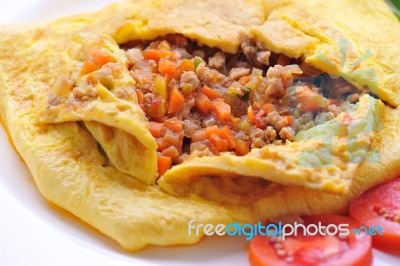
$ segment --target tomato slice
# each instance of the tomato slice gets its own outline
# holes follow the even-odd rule
[[[287,236],[284,240],[274,237],[257,235],[250,241],[250,251],[249,258],[252,266],[300,266],[314,266],[318,265],[325,266],[329,265],[358,266],[362,266],[371,265],[372,261],[371,245],[371,237],[363,233],[359,235],[354,234],[349,231],[354,228],[358,228],[360,224],[350,218],[337,215],[321,215],[317,216],[310,216],[304,217],[304,226],[313,224],[318,226],[319,222],[322,226],[348,224],[348,227],[341,227],[349,230],[348,236],[338,236],[339,230],[336,230],[336,235],[333,235],[334,231],[330,226],[329,231],[332,235],[325,235],[317,234],[313,236],[304,236],[302,231],[298,231],[297,236]]]
[[[383,228],[382,235],[377,234],[372,237],[373,245],[376,248],[393,254],[400,255],[400,178],[396,179],[380,185],[364,193],[358,198],[353,201],[350,206],[350,216],[361,223],[368,227],[374,226]]]

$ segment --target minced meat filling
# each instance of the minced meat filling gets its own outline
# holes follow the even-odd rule
[[[293,140],[297,132],[325,122],[335,117],[343,110],[343,106],[357,102],[362,92],[342,79],[333,79],[317,72],[309,73],[311,68],[300,62],[292,60],[283,55],[277,55],[258,47],[252,40],[244,39],[241,46],[242,50],[237,54],[224,53],[216,49],[199,46],[181,35],[172,35],[152,42],[131,44],[125,47],[131,75],[136,82],[136,91],[139,103],[150,121],[150,131],[157,141],[158,145],[159,161],[166,165],[176,164],[185,160],[189,155],[200,156],[213,156],[226,151],[240,156],[247,154],[253,148],[260,148],[268,144],[278,145]]]

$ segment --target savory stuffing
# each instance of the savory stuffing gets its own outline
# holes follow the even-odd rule
[[[293,141],[296,133],[323,123],[334,118],[350,105],[356,102],[363,92],[341,78],[333,78],[322,74],[298,60],[293,60],[283,55],[277,55],[263,49],[250,39],[244,38],[241,47],[241,52],[237,54],[228,54],[212,48],[200,46],[180,35],[172,35],[151,42],[130,44],[125,47],[131,76],[136,82],[136,91],[139,103],[150,121],[150,131],[158,143],[159,165],[160,175],[174,164],[180,163],[190,156],[213,156],[226,151],[240,156],[245,155],[253,148],[261,148],[268,144],[281,145],[288,141]]]

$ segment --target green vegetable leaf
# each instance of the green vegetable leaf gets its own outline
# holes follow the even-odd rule
[[[243,93],[240,97],[241,100],[246,101],[248,100],[251,90],[251,89],[245,86],[243,86],[242,89]]]
[[[386,0],[386,2],[399,19],[400,19],[400,0]]]

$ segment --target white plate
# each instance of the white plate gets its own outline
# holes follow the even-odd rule
[[[7,140],[4,131],[0,128],[0,209],[2,213],[0,221],[0,265],[119,265],[172,265],[176,266],[191,265],[248,265],[247,259],[246,242],[240,238],[208,238],[193,246],[170,247],[166,248],[158,247],[150,247],[138,253],[127,253],[121,250],[116,243],[81,222],[49,205],[40,195],[27,168],[12,149]],[[0,23],[41,21],[79,12],[86,12],[98,9],[113,0],[12,0],[12,2],[0,2]],[[400,265],[400,259],[374,250],[374,266]]]

